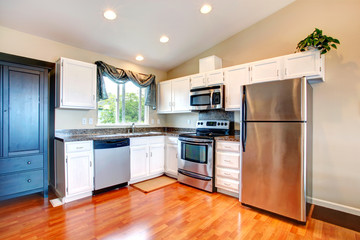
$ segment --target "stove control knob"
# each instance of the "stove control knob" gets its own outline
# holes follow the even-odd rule
[[[227,126],[227,123],[225,123],[225,126]]]

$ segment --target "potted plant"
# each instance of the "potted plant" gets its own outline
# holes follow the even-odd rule
[[[312,48],[318,49],[322,53],[320,54],[324,54],[329,51],[330,51],[331,47],[337,49],[337,48],[336,44],[340,44],[339,40],[322,34],[322,30],[315,28],[315,30],[309,35],[304,39],[299,42],[296,49],[298,51],[304,51],[309,50]]]

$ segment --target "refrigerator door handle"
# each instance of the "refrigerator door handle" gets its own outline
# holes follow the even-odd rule
[[[243,93],[242,110],[242,144],[243,152],[245,152],[246,145],[247,133],[247,122],[246,124],[247,116],[247,110],[246,93],[246,86],[243,86]]]

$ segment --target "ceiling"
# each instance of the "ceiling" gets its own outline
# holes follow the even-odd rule
[[[0,0],[0,25],[10,28],[99,53],[109,56],[166,71],[171,69],[246,28],[293,2],[294,0],[177,0],[34,0]],[[108,9],[112,9],[117,13],[117,17],[113,22],[103,18],[103,12]],[[213,9],[208,15],[201,14],[199,10],[204,3],[211,4]],[[160,43],[159,37],[166,34],[171,40],[167,43]],[[143,55],[145,59],[141,63],[134,60],[137,54]]]

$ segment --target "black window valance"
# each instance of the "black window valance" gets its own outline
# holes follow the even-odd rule
[[[103,76],[107,77],[112,81],[118,84],[123,84],[129,81],[133,82],[136,86],[146,88],[145,101],[145,105],[156,109],[156,88],[155,75],[151,74],[146,74],[138,73],[114,67],[101,61],[96,61],[95,63],[97,66],[97,89],[98,99],[103,100],[108,98],[108,97]]]

